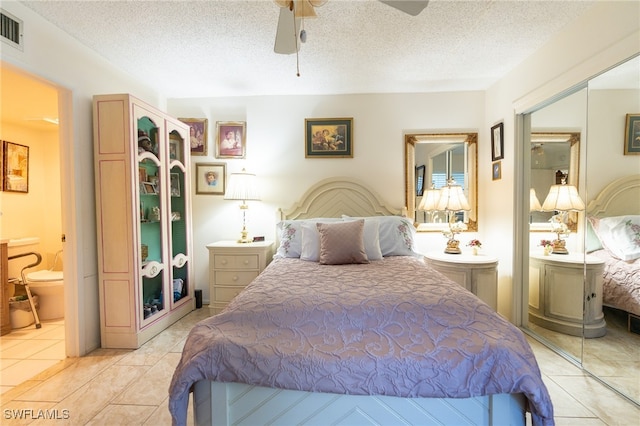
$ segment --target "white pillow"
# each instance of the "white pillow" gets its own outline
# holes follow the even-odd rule
[[[365,219],[365,224],[368,222],[377,222],[379,226],[379,243],[382,256],[393,256],[398,255],[421,256],[415,250],[415,238],[416,230],[412,223],[408,218],[400,216],[375,216],[360,218],[351,217],[343,215],[343,220]]]
[[[279,241],[279,245],[274,257],[279,258],[299,258],[301,254],[301,243],[302,239],[301,232],[301,227],[303,223],[313,223],[322,222],[326,223],[339,221],[342,219],[336,218],[311,218],[313,219],[295,220],[284,220],[279,222],[276,227]]]
[[[301,226],[301,230],[302,238],[300,259],[317,262],[320,257],[320,235],[315,222],[304,222]],[[377,221],[364,221],[363,235],[364,246],[367,257],[370,261],[379,260],[383,258],[380,247],[379,240],[379,225]]]
[[[604,218],[597,220],[590,220],[593,226],[604,247],[616,257],[622,260],[628,261],[640,258],[640,215],[630,215],[626,216],[620,216]]]

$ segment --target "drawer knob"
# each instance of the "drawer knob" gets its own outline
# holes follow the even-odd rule
[[[237,281],[238,280],[238,276],[234,276],[232,279],[233,281]]]
[[[225,259],[223,259],[221,263],[224,265],[228,264],[227,263],[227,260]]]
[[[245,265],[248,265],[249,263],[249,261],[245,259],[244,262]]]

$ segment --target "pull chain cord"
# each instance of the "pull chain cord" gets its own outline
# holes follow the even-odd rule
[[[291,4],[291,9],[294,15],[293,24],[294,35],[294,39],[296,43],[296,73],[297,77],[300,77],[299,54],[299,47],[300,49],[298,35],[296,26],[295,11],[295,4],[293,1]],[[301,22],[304,22],[303,18]]]

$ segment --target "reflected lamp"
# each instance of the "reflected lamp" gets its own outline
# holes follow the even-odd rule
[[[434,223],[434,214],[438,212],[438,204],[440,197],[440,190],[436,189],[434,184],[432,184],[432,187],[426,191],[424,193],[418,208],[419,211],[424,211],[429,214],[430,219],[430,223]]]
[[[581,199],[575,186],[566,184],[564,178],[561,184],[557,185],[552,185],[548,194],[542,206],[542,211],[551,212],[557,212],[550,220],[553,232],[557,233],[557,237],[553,244],[552,254],[568,254],[565,241],[560,237],[569,235],[569,229],[566,222],[568,212],[573,211],[575,212],[584,210],[585,206],[583,200]]]
[[[258,186],[258,181],[256,175],[251,173],[247,173],[245,169],[242,169],[242,171],[238,173],[234,173],[230,174],[226,192],[225,191],[224,199],[229,200],[237,200],[241,201],[240,208],[243,215],[243,225],[241,233],[241,238],[236,242],[241,243],[248,243],[252,241],[248,238],[248,232],[246,228],[246,215],[248,208],[247,201],[252,200],[260,200],[260,196]]]
[[[449,230],[445,231],[445,235],[448,239],[445,253],[452,254],[460,254],[461,250],[459,246],[459,241],[455,239],[456,234],[466,229],[466,225],[462,222],[455,222],[456,213],[462,211],[468,211],[471,209],[461,186],[456,184],[454,180],[450,179],[445,187],[440,189],[440,196],[437,210],[445,212],[449,217]]]

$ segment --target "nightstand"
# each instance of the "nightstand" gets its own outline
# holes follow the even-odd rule
[[[584,323],[584,336],[590,338],[603,336],[606,332],[606,325],[602,309],[602,293],[604,261],[594,256],[580,253],[571,253],[566,255],[556,255],[531,254],[529,265],[529,321],[551,330],[575,336],[582,336]]]
[[[209,252],[209,274],[210,302],[209,307],[212,314],[218,313],[240,292],[255,278],[261,273],[271,260],[273,255],[273,242],[269,241],[246,243],[238,243],[234,241],[220,241],[206,245]]]
[[[497,285],[498,275],[497,271],[498,259],[493,257],[482,254],[474,255],[462,253],[463,254],[448,254],[440,252],[431,252],[424,255],[427,264],[457,283],[473,293],[495,310],[497,310]]]

